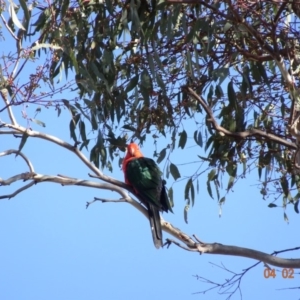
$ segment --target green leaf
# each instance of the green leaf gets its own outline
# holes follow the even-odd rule
[[[161,150],[157,160],[156,162],[159,164],[164,159],[166,155],[166,149],[168,148],[165,148]]]
[[[261,179],[262,172],[262,168],[264,167],[263,161],[264,155],[263,156],[263,151],[260,151],[259,157],[258,168],[259,179]]]
[[[141,83],[140,83],[142,87],[144,87],[146,90],[151,91],[152,91],[152,80],[147,70],[145,68],[141,74]]]
[[[94,163],[97,168],[99,168],[99,148],[95,145],[92,149],[90,153],[90,161]]]
[[[277,205],[273,203],[271,203],[267,206],[270,208],[278,207],[277,206]]]
[[[101,166],[103,169],[105,165],[106,164],[107,156],[107,151],[105,147],[102,147],[100,150]]]
[[[69,6],[69,2],[71,1],[67,0],[64,0],[62,4],[60,14],[61,12],[61,19],[65,19],[63,18],[65,17]]]
[[[203,142],[202,135],[201,131],[199,130],[197,139],[198,141],[197,145],[198,144],[201,148],[203,146]]]
[[[25,1],[26,0],[19,0],[21,6],[24,12],[25,19],[26,23],[26,29],[28,29],[29,19],[30,21],[30,16],[27,4]]]
[[[225,34],[232,26],[232,24],[228,22],[227,22],[224,27],[223,30]]]
[[[153,56],[155,60],[157,65],[162,72],[165,72],[165,70],[162,63],[160,59],[160,57],[157,52],[158,51],[155,51],[156,49],[154,48],[154,54]]]
[[[28,136],[27,132],[26,134],[25,132],[22,136],[21,141],[19,145],[18,150],[20,152],[24,146],[27,140]],[[17,153],[16,157],[18,155]]]
[[[125,92],[127,93],[131,91],[131,90],[137,86],[139,78],[139,74],[138,74],[132,78],[131,79],[126,87]]]
[[[185,200],[189,200],[190,199],[189,194],[189,193],[191,186],[191,182],[192,184],[191,177],[187,182],[186,187],[185,185],[184,198]]]
[[[191,206],[187,205],[184,207],[184,217],[185,223],[189,224],[188,223],[188,215],[189,207]]]
[[[148,107],[150,106],[150,90],[145,88],[146,87],[141,86],[140,88],[140,92],[142,95],[144,103],[145,106]]]
[[[77,114],[77,110],[74,106],[70,104],[68,100],[62,99],[62,101],[67,108],[68,108],[71,113],[72,117],[73,117]]]
[[[56,108],[58,112],[58,117],[59,117],[61,113],[61,109],[58,105]]]
[[[217,181],[216,179],[212,181],[214,182],[217,196],[218,201],[220,199],[219,188],[219,184],[218,180]]]
[[[231,176],[230,176],[228,184],[227,190],[231,189],[234,183],[235,177]]]
[[[214,199],[212,193],[211,185],[209,179],[207,182],[207,190],[211,198]]]
[[[158,85],[161,89],[163,92],[163,94],[166,94],[166,90],[165,85],[160,75],[160,74],[157,73],[156,76],[156,80]]]
[[[77,138],[75,133],[75,129],[80,117],[80,114],[77,114],[70,122],[69,129],[70,127],[70,135],[72,139],[76,142],[77,142]]]
[[[224,94],[221,86],[218,84],[215,89],[215,94],[218,99],[222,98],[223,96],[224,98]]]
[[[102,133],[100,129],[99,128],[98,133],[96,145],[98,148],[103,148],[104,146]]]
[[[211,159],[206,157],[203,157],[199,155],[197,155],[200,159],[206,161],[211,162]]]
[[[155,73],[156,75],[155,70],[155,68],[153,59],[152,55],[148,53],[147,56],[148,61],[150,70],[152,74],[152,77],[155,78]]]
[[[114,15],[114,11],[113,4],[111,0],[105,0],[106,6],[108,11],[111,16]]]
[[[266,72],[264,65],[260,62],[257,63],[258,70],[261,76],[264,80],[264,81],[269,87],[269,79]]]
[[[236,177],[237,169],[237,164],[233,162],[228,162],[226,168],[226,170],[229,176],[231,176],[235,178]]]
[[[80,120],[79,124],[79,128],[82,141],[86,141],[87,140],[86,135],[85,124],[84,122]]]
[[[166,177],[168,180],[170,173],[170,167],[168,163],[166,170]]]
[[[210,136],[206,143],[205,147],[205,151],[207,151],[207,150],[210,146],[213,141],[215,140],[216,136],[212,135],[213,136]]]
[[[170,172],[174,179],[175,180],[176,180],[181,177],[181,176],[177,167],[177,166],[172,163],[170,163]]]
[[[98,129],[98,125],[95,114],[96,113],[96,109],[92,110],[92,109],[90,110],[91,114],[91,120],[92,128],[93,130],[97,130]]]
[[[173,189],[171,186],[168,190],[168,194],[169,200],[171,207],[174,207],[173,193]]]
[[[189,50],[188,49],[187,47],[186,52],[186,57],[187,61],[188,71],[192,79],[194,79],[194,69],[193,67],[191,55]]]
[[[219,203],[220,205],[225,203],[225,199],[226,201],[225,197],[222,197],[219,201]]]
[[[286,197],[288,197],[289,191],[289,186],[287,178],[284,176],[282,177],[281,177],[280,181],[283,192]]]
[[[187,134],[185,130],[183,130],[180,134],[179,132],[180,137],[179,141],[178,146],[179,147],[183,149],[184,149],[185,145],[187,141]]]
[[[13,0],[10,0],[10,3],[8,11],[9,11],[9,14],[15,26],[22,30],[26,31],[25,29],[19,20],[15,11],[14,6],[15,4],[11,1]]]
[[[215,179],[216,171],[216,169],[212,169],[208,174],[208,181],[211,181]]]
[[[91,119],[89,117],[81,107],[81,106],[79,102],[77,102],[76,104],[75,102],[75,107],[79,109],[80,111],[84,116],[86,118],[89,120]]]
[[[299,214],[299,210],[298,206],[299,204],[299,200],[297,200],[294,204],[294,208],[295,212]]]
[[[135,132],[136,130],[137,129],[133,126],[126,124],[121,128]]]
[[[84,147],[88,150],[88,145],[90,141],[91,140],[85,140],[85,141],[81,143],[79,150],[80,150],[81,152]]]
[[[45,123],[39,120],[35,119],[30,119],[30,120],[39,125],[43,127],[46,127]]]
[[[74,120],[71,120],[69,125],[70,131],[70,135],[72,139],[76,142],[77,142],[77,138],[75,132],[75,125],[73,121]]]
[[[237,103],[235,91],[234,90],[232,81],[230,81],[228,85],[228,97],[230,105],[232,108],[236,108],[236,103]]]
[[[284,211],[284,222],[285,220],[288,224],[289,222],[289,220],[287,215]]]
[[[198,132],[197,129],[194,133],[194,139],[196,143],[197,145],[198,143],[197,139],[198,137]]]
[[[229,68],[227,67],[222,67],[220,68],[219,68],[213,71],[213,73],[212,73],[215,79],[215,80],[219,79],[219,84],[220,86],[225,79],[226,79],[229,74]]]

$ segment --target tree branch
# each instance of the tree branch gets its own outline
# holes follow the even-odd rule
[[[114,200],[110,199],[106,199],[102,198],[94,197],[94,200],[91,201],[86,203],[86,208],[87,208],[92,204],[98,201],[99,201],[103,203],[115,203],[126,202],[126,200],[122,198],[120,199]]]
[[[273,134],[257,129],[252,129],[241,132],[232,132],[219,125],[214,117],[212,110],[210,108],[202,98],[202,97],[198,95],[189,87],[184,87],[189,95],[196,99],[204,109],[209,118],[208,119],[208,120],[216,131],[224,135],[232,137],[239,139],[246,139],[253,136],[258,136],[277,143],[292,149],[297,150],[297,146],[293,143],[279,137]]]
[[[6,89],[2,89],[0,92],[1,95],[6,106],[10,120],[13,125],[17,125],[17,123],[12,110],[9,102],[7,96],[8,93]],[[6,91],[3,91],[4,90]]]
[[[15,153],[17,157],[17,155],[19,155],[24,159],[29,168],[29,171],[33,173],[34,173],[34,169],[32,164],[28,158],[21,152],[19,150],[9,149],[11,150],[7,150],[3,152],[0,152],[0,157],[3,156],[9,155]]]
[[[102,172],[95,166],[91,163],[89,161],[76,147],[54,136],[40,132],[35,131],[31,130],[28,129],[19,125],[9,124],[4,122],[0,122],[0,127],[2,127],[12,129],[19,133],[23,134],[27,134],[30,137],[34,137],[43,139],[54,143],[72,152],[91,170],[102,179],[102,175],[105,178],[109,178],[106,176],[104,176]]]
[[[9,134],[14,135],[19,134],[19,132],[14,130],[2,130],[4,131],[0,130],[0,134]]]
[[[224,245],[217,243],[213,243],[211,244],[197,244],[197,248],[199,252],[204,253],[216,254],[229,255],[245,257],[250,258],[275,266],[283,268],[300,268],[300,259],[285,259],[273,256],[269,254],[259,251],[247,248],[234,246]]]
[[[14,197],[21,192],[29,188],[35,184],[34,180],[33,182],[32,180],[31,182],[22,187],[18,189],[14,192],[10,194],[6,195],[0,195],[0,199],[10,199]],[[0,180],[0,187],[1,185],[1,178]]]
[[[194,237],[194,239],[179,229],[174,227],[172,224],[166,221],[161,216],[162,229],[185,244],[183,245],[170,239],[167,239],[167,244],[173,243],[186,250],[201,253],[218,254],[248,257],[274,266],[290,268],[300,268],[300,259],[283,259],[255,250],[234,246],[228,246],[217,243],[208,244],[201,242],[199,238]],[[65,176],[58,176],[44,175],[31,172],[27,172],[16,175],[6,180],[0,179],[0,185],[8,185],[19,180],[27,181],[31,179],[30,183],[20,189],[9,195],[0,196],[0,199],[11,198],[22,191],[30,187],[34,184],[44,182],[49,182],[58,183],[64,186],[67,185],[74,185],[109,190],[117,192],[121,195],[121,199],[117,200],[112,200],[115,202],[125,202],[129,203],[137,209],[147,218],[149,218],[147,210],[140,204],[131,198],[126,190],[118,186],[108,183],[102,183],[81,179],[73,178]],[[112,202],[111,200],[96,198],[103,202]]]

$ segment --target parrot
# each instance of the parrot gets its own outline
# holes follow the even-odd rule
[[[169,211],[173,213],[171,205],[168,198],[165,185],[166,182],[161,178],[162,173],[153,159],[144,157],[140,150],[138,145],[134,143],[130,143],[127,147],[127,152],[123,160],[122,169],[124,173],[125,183],[131,186],[136,194],[147,209],[152,233],[153,241],[156,248],[162,247],[163,243],[162,231],[160,219],[160,211],[169,212]]]

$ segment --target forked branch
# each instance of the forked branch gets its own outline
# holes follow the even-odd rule
[[[32,164],[28,158],[23,153],[18,150],[10,149],[11,150],[7,150],[3,152],[0,152],[0,157],[3,156],[14,154],[19,155],[22,157],[28,166],[29,167],[29,171],[33,173],[34,171],[33,165]]]
[[[97,168],[75,147],[66,142],[55,137],[47,134],[27,129],[18,125],[3,123],[2,122],[0,126],[10,130],[14,135],[16,131],[19,134],[26,134],[30,137],[40,138],[56,144],[74,153],[94,174],[89,174],[91,178],[98,178],[106,183],[74,178],[62,175],[53,176],[35,173],[32,165],[27,157],[22,153],[15,150],[9,150],[2,152],[2,156],[18,152],[28,165],[30,172],[18,174],[7,179],[0,179],[0,185],[8,185],[18,181],[30,181],[28,184],[9,195],[0,196],[0,199],[11,198],[21,192],[37,183],[48,182],[57,183],[63,185],[75,185],[108,190],[115,191],[121,196],[119,200],[113,200],[113,202],[127,202],[133,206],[143,214],[148,219],[147,210],[139,203],[130,197],[128,191],[133,192],[130,186],[113,178],[105,175]],[[300,268],[300,259],[283,259],[258,251],[250,249],[233,246],[228,246],[217,243],[204,243],[194,236],[192,237],[175,227],[170,223],[161,218],[162,229],[178,240],[176,241],[168,239],[166,244],[170,245],[174,244],[186,250],[200,253],[219,254],[248,257],[272,265],[280,267],[285,267]],[[189,91],[202,105],[212,120],[215,129],[225,133],[239,135],[238,133],[231,133],[217,124],[209,108],[200,97]],[[112,202],[111,200],[95,198],[103,202]]]
[[[196,100],[198,101],[205,111],[208,117],[208,120],[212,125],[215,130],[221,134],[224,135],[238,139],[246,139],[250,137],[257,136],[265,139],[282,145],[287,147],[291,149],[297,150],[297,146],[293,143],[288,141],[273,134],[257,129],[254,128],[240,132],[232,132],[223,127],[219,125],[215,118],[211,109],[206,103],[202,97],[198,95],[189,87],[184,87],[187,91],[188,94]]]

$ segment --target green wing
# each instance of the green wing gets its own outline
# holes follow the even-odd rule
[[[133,159],[127,164],[126,173],[126,178],[134,188],[137,193],[148,203],[150,203],[160,209],[160,201],[159,203],[161,187],[162,187],[161,173],[155,162],[149,158],[142,157],[140,158]]]
[[[126,164],[125,175],[126,180],[130,183],[146,207],[148,211],[153,241],[157,249],[163,246],[163,238],[159,211],[162,210],[167,212],[172,211],[165,188],[165,182],[161,178],[161,172],[155,162],[149,158],[143,157],[132,159]]]
[[[161,177],[161,172],[157,165],[153,160],[149,158],[142,157],[134,159],[128,162],[125,173],[127,179],[144,201],[156,207],[160,210],[168,211],[172,211],[165,188],[164,183]]]
[[[160,203],[162,207],[162,210],[166,212],[170,211],[171,212],[173,213],[171,205],[169,201],[169,198],[167,194],[165,185],[165,181],[163,179],[162,183],[162,186],[160,198]]]

